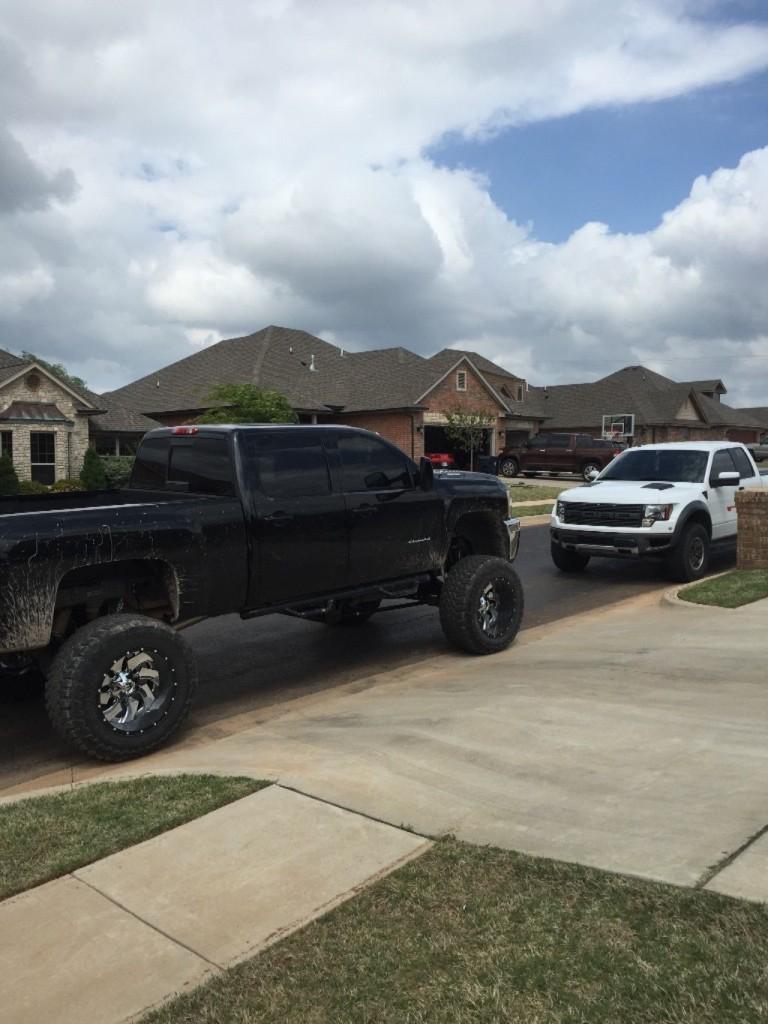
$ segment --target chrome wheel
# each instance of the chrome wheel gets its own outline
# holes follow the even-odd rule
[[[104,675],[98,693],[98,706],[105,723],[116,731],[127,733],[141,732],[156,725],[168,712],[172,697],[174,671],[165,656],[157,650],[138,649],[127,652],[115,660]]]
[[[515,602],[513,590],[506,579],[498,578],[489,583],[482,592],[480,596],[477,614],[480,627],[483,633],[491,639],[496,639],[504,635],[509,626],[515,610]]]

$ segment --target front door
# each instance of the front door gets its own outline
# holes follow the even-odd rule
[[[348,582],[350,586],[400,577],[431,570],[439,560],[438,547],[442,531],[443,501],[435,491],[426,492],[415,486],[413,465],[399,449],[377,437],[367,434],[339,432],[336,437],[339,466],[351,531]]]
[[[343,586],[347,571],[349,533],[343,495],[333,490],[324,444],[325,431],[317,430],[283,430],[274,433],[258,430],[242,432],[240,440],[244,483],[255,504],[249,528],[255,532],[255,559],[251,573],[249,607],[260,607],[296,600],[335,590]]]

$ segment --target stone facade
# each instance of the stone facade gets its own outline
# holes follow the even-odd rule
[[[25,369],[22,376],[0,388],[0,414],[15,402],[54,404],[69,422],[0,421],[0,430],[12,432],[13,462],[19,480],[30,480],[32,475],[31,458],[31,435],[36,432],[53,434],[55,439],[55,480],[77,476],[81,470],[85,453],[89,445],[89,431],[88,418],[79,411],[74,396],[41,370]]]
[[[742,569],[768,569],[768,489],[750,488],[736,493],[738,524],[737,549],[737,568]]]

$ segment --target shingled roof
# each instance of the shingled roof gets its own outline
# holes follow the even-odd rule
[[[429,389],[456,364],[467,358],[482,376],[486,373],[513,381],[520,380],[502,367],[474,353],[446,348],[427,359],[401,346],[362,352],[345,351],[304,331],[271,325],[251,335],[219,342],[102,397],[107,401],[118,400],[148,416],[172,412],[194,413],[211,407],[210,393],[216,385],[247,382],[282,393],[298,411],[327,413],[329,409],[350,412],[413,408]],[[509,404],[494,390],[501,407],[517,414],[517,402]]]
[[[544,389],[535,389],[546,413],[548,429],[563,429],[599,426],[605,413],[633,413],[638,426],[693,425],[759,428],[760,424],[747,411],[735,409],[703,393],[699,388],[703,385],[713,385],[706,390],[716,391],[720,381],[676,382],[643,366],[627,366],[593,383],[554,386]],[[681,418],[677,415],[689,399],[700,417],[696,420]]]
[[[750,417],[760,424],[762,429],[768,429],[768,406],[762,407],[754,407],[740,408],[737,411]]]

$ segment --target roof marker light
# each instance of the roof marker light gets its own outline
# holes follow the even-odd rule
[[[172,429],[172,435],[195,435],[199,433],[199,428],[195,426],[177,426]]]

